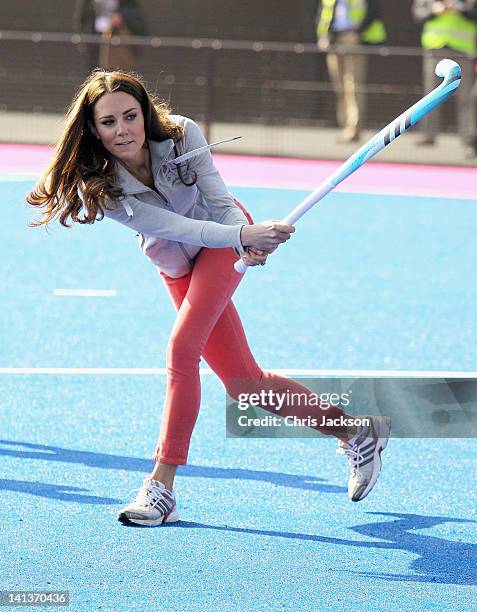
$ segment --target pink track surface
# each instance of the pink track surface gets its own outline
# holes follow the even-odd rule
[[[465,167],[457,167],[380,163],[367,163],[337,187],[338,191],[390,195],[429,196],[472,199],[477,199],[477,169]],[[225,181],[229,185],[259,187],[313,189],[338,166],[340,162],[236,155],[215,155],[214,159]],[[0,144],[0,173],[40,173],[45,167],[52,153],[52,147],[39,145],[9,144]]]

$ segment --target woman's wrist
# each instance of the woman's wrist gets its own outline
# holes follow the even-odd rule
[[[241,226],[240,233],[240,241],[242,248],[245,251],[247,249],[247,245],[244,243],[245,237],[244,233],[245,235],[244,228],[248,227],[245,224]]]
[[[240,229],[239,236],[240,245],[241,245],[239,249],[235,249],[240,257],[241,256],[242,256],[248,252],[248,246],[244,245],[243,239],[243,229],[247,227],[247,225],[242,225]]]

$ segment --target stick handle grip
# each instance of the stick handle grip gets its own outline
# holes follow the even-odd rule
[[[244,260],[240,259],[234,264],[234,267],[235,271],[241,274],[243,274],[247,271],[247,267],[249,267],[242,261]]]

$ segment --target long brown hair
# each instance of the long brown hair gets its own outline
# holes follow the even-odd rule
[[[34,189],[26,197],[27,204],[39,208],[43,218],[30,222],[32,226],[47,224],[58,218],[63,226],[68,227],[77,222],[81,224],[91,224],[103,218],[108,200],[116,200],[123,195],[121,188],[115,185],[114,162],[100,141],[93,134],[88,124],[94,124],[93,110],[97,101],[106,93],[125,92],[135,97],[140,104],[144,117],[144,126],[146,139],[160,141],[170,138],[177,142],[183,137],[184,129],[170,118],[170,107],[165,103],[160,101],[148,90],[144,81],[140,76],[133,73],[117,70],[113,71],[95,70],[87,78],[76,93],[67,112],[64,130],[56,146],[52,160]]]

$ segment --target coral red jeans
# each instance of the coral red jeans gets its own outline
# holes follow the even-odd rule
[[[161,273],[172,300],[178,312],[167,349],[167,387],[159,440],[152,458],[163,463],[178,465],[186,463],[191,436],[199,413],[201,394],[199,364],[201,355],[223,383],[230,396],[237,398],[239,393],[258,393],[262,392],[311,394],[310,390],[297,382],[261,369],[251,353],[239,315],[232,302],[231,298],[242,277],[232,266],[239,257],[232,248],[215,249],[203,248],[196,257],[191,273],[179,278],[173,278]],[[310,413],[311,408],[285,404],[279,412],[270,407],[274,414],[304,418],[318,415]],[[341,409],[333,406],[326,410],[326,417],[335,419],[345,415]],[[324,434],[345,435],[345,430],[316,426]]]

